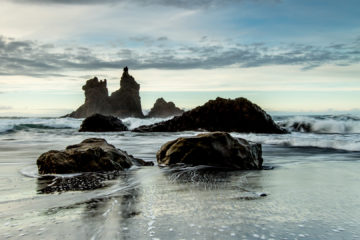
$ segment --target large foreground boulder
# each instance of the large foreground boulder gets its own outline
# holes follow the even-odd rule
[[[129,168],[133,165],[153,165],[153,162],[146,162],[140,159],[135,158],[131,155],[129,155],[124,151],[117,149],[112,145],[107,143],[106,140],[98,138],[91,138],[85,140],[79,144],[68,146],[64,151],[58,151],[52,150],[41,155],[37,160],[38,170],[40,174],[68,173],[87,172],[122,170]]]
[[[237,139],[230,136],[230,134],[223,132],[213,132],[215,133],[200,134],[193,137],[182,137],[164,144],[157,153],[157,161],[159,165],[171,166],[178,164],[185,164],[194,166],[199,165],[207,165],[220,168],[243,170],[256,169],[262,169],[262,149],[260,144],[251,143],[243,139]]]
[[[106,116],[99,114],[95,114],[85,119],[82,123],[79,131],[82,132],[106,132],[111,131],[109,132],[122,131],[127,131],[128,129],[123,123],[121,120],[115,117],[111,116]]]
[[[179,116],[183,114],[185,112],[176,106],[173,102],[167,102],[162,98],[158,98],[155,103],[154,105],[148,114],[147,117],[152,118],[164,118],[174,116]]]
[[[278,126],[267,113],[255,104],[244,98],[237,98],[233,100],[229,99],[218,98],[215,100],[211,100],[203,105],[182,114],[181,116],[175,117],[169,120],[146,126],[141,126],[133,130],[137,132],[169,132],[195,130],[220,131],[232,132],[261,133],[287,133],[287,131]]]

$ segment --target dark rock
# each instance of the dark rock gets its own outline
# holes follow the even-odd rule
[[[85,118],[97,113],[105,115],[111,115],[122,118],[129,117],[144,117],[142,112],[139,92],[140,86],[131,75],[129,75],[127,66],[125,67],[120,83],[120,89],[111,94],[111,97],[108,96],[108,92],[106,79],[102,81],[95,77],[87,81],[83,88],[85,92],[85,103],[75,111],[65,116],[67,117],[80,118]]]
[[[113,111],[113,115],[121,117],[144,117],[141,106],[141,101],[139,93],[140,86],[135,80],[128,72],[128,68],[126,67],[121,78],[120,85],[120,89],[111,94],[110,101]]]
[[[243,139],[236,139],[230,136],[230,134],[223,132],[217,132],[213,133],[201,134],[193,137],[181,138],[169,142],[163,145],[157,153],[157,162],[161,165],[165,165],[170,166],[178,164],[183,164],[195,166],[200,165],[207,165],[220,168],[245,170],[254,169],[262,169],[262,149],[260,144],[251,143]]]
[[[100,82],[96,76],[92,79],[88,80],[82,88],[85,93],[85,103],[81,106],[75,111],[66,116],[76,118],[82,118],[90,116],[96,113],[107,114],[111,113],[111,107],[109,99],[106,79]]]
[[[278,126],[267,113],[255,104],[244,98],[238,98],[233,100],[229,99],[218,98],[215,100],[211,100],[201,106],[186,112],[181,115],[165,121],[146,126],[141,126],[133,130],[137,132],[169,132],[195,130],[220,131],[232,132],[261,133],[287,133],[287,131]]]
[[[95,114],[85,119],[82,123],[79,131],[82,132],[103,132],[112,131],[110,132],[119,131],[127,131],[128,129],[122,122],[121,120],[115,117],[111,116],[106,116],[99,114]]]
[[[167,102],[162,98],[158,98],[155,103],[153,107],[150,111],[147,117],[156,118],[164,118],[172,116],[178,116],[183,114],[185,112],[184,111],[177,107],[175,105],[173,102]]]
[[[41,155],[37,160],[38,170],[40,174],[66,173],[87,172],[122,170],[129,168],[134,164],[140,164],[144,161],[134,158],[132,155],[129,155],[124,151],[117,149],[112,145],[107,143],[106,140],[98,138],[91,138],[85,140],[79,144],[68,146],[64,151],[58,151],[52,150]],[[141,165],[147,165],[152,163],[146,163]]]
[[[38,193],[46,194],[51,193],[57,192],[72,191],[77,191],[92,190],[105,187],[108,185],[107,180],[112,180],[116,178],[120,175],[120,171],[112,171],[108,172],[87,172],[77,175],[70,177],[65,177],[53,175],[44,175],[38,178],[37,179],[37,185]]]

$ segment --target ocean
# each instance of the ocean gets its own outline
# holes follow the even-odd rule
[[[156,153],[164,143],[182,136],[192,136],[199,133],[194,131],[170,133],[137,133],[133,132],[89,133],[77,132],[82,120],[67,118],[0,118],[0,239],[201,239],[360,239],[360,117],[355,115],[333,115],[285,116],[272,116],[276,122],[292,132],[284,135],[230,133],[235,137],[239,137],[262,144],[265,170],[257,171],[242,171],[216,172],[205,166],[178,169],[158,168],[156,162]],[[108,142],[136,157],[155,162],[155,167],[134,167],[124,172],[51,175],[41,176],[37,173],[36,161],[40,154],[49,150],[59,150],[90,137],[104,137]],[[129,118],[122,120],[131,129],[144,124],[156,123],[162,119],[140,119]]]

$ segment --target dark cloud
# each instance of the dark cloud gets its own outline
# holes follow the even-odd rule
[[[211,69],[232,66],[243,68],[277,65],[294,65],[307,70],[326,64],[334,64],[340,66],[346,66],[360,62],[360,53],[357,42],[347,43],[333,43],[327,46],[321,46],[298,44],[290,44],[277,47],[270,47],[263,43],[227,45],[210,45],[202,44],[194,46],[170,47],[143,47],[139,49],[119,49],[115,52],[111,49],[107,54],[102,51],[98,53],[96,48],[92,49],[85,47],[75,47],[62,49],[50,44],[41,44],[37,42],[18,40],[0,37],[0,75],[60,76],[70,70],[81,70],[88,71],[106,69],[121,69],[126,65],[134,69],[147,69],[151,68],[162,69]],[[137,38],[142,41],[148,38]]]
[[[170,40],[165,36],[161,36],[163,37],[160,37],[156,40],[159,41],[165,41]]]
[[[148,36],[137,36],[135,37],[130,37],[130,40],[137,43],[143,44],[148,46],[152,46],[161,43],[163,43],[169,40],[166,36],[162,36],[157,38],[153,38]]]

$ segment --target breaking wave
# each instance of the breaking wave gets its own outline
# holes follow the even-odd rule
[[[38,130],[65,129],[79,129],[83,119],[67,118],[0,118],[0,134],[12,133],[19,131]],[[170,119],[171,118],[146,118],[142,119],[138,118],[126,118],[122,119],[123,123],[131,130],[142,125],[148,125],[162,121]]]
[[[140,126],[145,125],[150,125],[158,122],[165,121],[172,118],[173,117],[165,118],[134,118],[130,117],[128,118],[122,119],[122,122],[131,130]]]
[[[328,115],[323,116],[297,116],[285,118],[284,117],[280,120],[278,122],[279,125],[293,132],[319,133],[334,133],[343,134],[360,133],[360,118],[355,116],[347,115],[340,115],[336,116]]]
[[[293,132],[290,134],[276,135],[254,134],[245,134],[233,133],[234,136],[244,138],[250,141],[268,145],[274,145],[292,147],[306,147],[328,149],[340,150],[347,151],[360,152],[360,134],[325,134],[307,133]]]
[[[0,122],[0,134],[17,132],[18,131],[38,130],[61,129],[70,129],[79,128],[81,121],[80,119],[62,118],[2,118]]]

